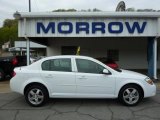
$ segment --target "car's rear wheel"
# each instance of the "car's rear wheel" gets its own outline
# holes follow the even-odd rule
[[[25,98],[28,104],[35,107],[41,106],[46,103],[49,97],[48,98],[48,93],[47,89],[43,86],[39,85],[41,86],[37,85],[32,85],[34,86],[30,86],[26,91],[25,94]]]
[[[124,104],[128,106],[135,106],[136,105],[142,100],[143,96],[142,91],[139,86],[135,85],[126,85],[128,86],[124,86],[121,90],[119,94],[119,100]]]
[[[5,75],[3,70],[1,68],[0,70],[0,81],[4,80]]]

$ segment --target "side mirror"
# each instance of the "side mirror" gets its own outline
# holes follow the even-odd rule
[[[111,75],[111,72],[109,70],[105,69],[103,70],[103,74],[110,75]]]

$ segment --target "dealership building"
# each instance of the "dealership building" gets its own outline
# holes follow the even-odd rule
[[[25,38],[28,42],[30,40],[47,46],[47,56],[62,55],[67,55],[76,54],[77,48],[80,47],[80,55],[90,56],[96,58],[101,58],[106,57],[115,60],[121,68],[127,69],[140,70],[148,70],[148,75],[153,78],[157,80],[157,72],[160,67],[160,37],[160,12],[56,12],[34,13],[17,13],[13,14],[15,18],[19,19],[18,29],[18,33],[19,37]],[[28,49],[29,45],[28,43]],[[28,52],[29,53],[29,48]]]

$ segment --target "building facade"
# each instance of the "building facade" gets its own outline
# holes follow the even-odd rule
[[[47,56],[66,54],[76,54],[76,49],[80,46],[80,55],[85,55],[90,56],[96,58],[105,57],[110,58],[114,60],[118,63],[121,68],[128,69],[148,69],[148,75],[153,78],[157,79],[157,69],[160,69],[160,45],[159,41],[160,31],[160,13],[156,12],[52,12],[50,13],[15,13],[14,15],[19,21],[19,37],[23,37],[29,40],[36,41],[47,46]]]

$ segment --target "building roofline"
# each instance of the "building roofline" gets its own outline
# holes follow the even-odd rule
[[[14,15],[14,17],[18,19],[23,18],[87,18],[92,17],[96,18],[103,17],[105,18],[110,17],[116,18],[117,16],[117,18],[121,17],[125,17],[142,18],[156,18],[160,17],[160,12],[16,12]]]

